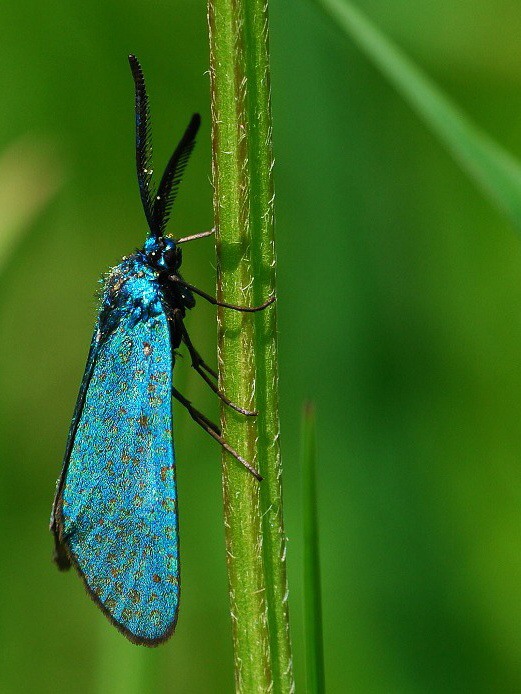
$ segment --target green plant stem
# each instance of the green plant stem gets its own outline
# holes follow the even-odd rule
[[[223,406],[221,421],[224,436],[233,447],[258,467],[265,478],[261,485],[227,454],[223,454],[224,509],[237,690],[247,692],[267,691],[290,692],[293,688],[287,605],[284,535],[282,524],[275,320],[275,309],[274,304],[256,317],[223,309],[218,312],[218,354],[220,387],[231,400],[251,410],[255,402],[259,418],[248,418]],[[266,5],[255,0],[209,0],[210,58],[212,89],[214,211],[215,215],[218,273],[218,297],[230,303],[243,304],[260,303],[275,290],[272,164]]]
[[[278,398],[278,365],[276,304],[269,309],[255,316],[256,402],[258,417],[257,462],[265,478],[261,488],[263,516],[263,549],[274,691],[285,693],[294,691],[294,685],[289,624],[288,587],[286,568],[286,537],[284,531],[282,493],[282,476]],[[276,273],[272,131],[267,2],[263,0],[249,0],[245,3],[246,13],[247,71],[249,90],[248,106],[249,116],[249,163],[251,180],[256,184],[250,196],[253,281],[253,302],[259,304],[276,292]]]
[[[497,207],[510,218],[517,228],[521,230],[521,165],[519,161],[472,122],[460,108],[421,70],[359,10],[347,0],[314,0],[333,20],[338,27],[352,38],[420,117],[452,154],[464,171],[468,173]]]
[[[325,690],[321,593],[317,492],[316,475],[316,429],[314,405],[307,403],[303,409],[301,443],[301,466],[303,478],[303,518],[304,552],[304,608],[306,659],[306,677],[308,694],[322,694]]]

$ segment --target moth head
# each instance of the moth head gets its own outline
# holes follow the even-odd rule
[[[175,240],[167,237],[159,237],[149,236],[146,241],[143,249],[149,263],[156,269],[160,271],[171,272],[177,272],[181,266],[182,258],[182,253],[181,249],[177,244]]]

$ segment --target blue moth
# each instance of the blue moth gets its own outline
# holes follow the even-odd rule
[[[172,395],[186,408],[193,419],[260,480],[260,474],[224,441],[218,426],[209,420],[171,385],[176,348],[185,344],[194,368],[225,403],[244,415],[255,415],[229,401],[216,385],[216,375],[193,346],[184,323],[186,311],[195,305],[194,293],[217,305],[242,311],[256,311],[267,307],[275,297],[257,307],[243,307],[222,303],[183,280],[179,271],[182,259],[181,244],[213,233],[209,231],[175,240],[165,236],[165,230],[185,166],[192,151],[201,120],[195,113],[170,159],[156,189],[152,179],[152,153],[148,99],[142,68],[133,55],[129,59],[135,85],[136,158],[139,189],[149,229],[143,248],[121,261],[105,278],[99,310],[85,370],[68,437],[61,475],[58,479],[50,526],[55,542],[54,560],[62,571],[74,564],[89,594],[114,625],[134,643],[153,646],[167,639],[174,631],[178,614],[180,582],[177,497],[172,429]]]

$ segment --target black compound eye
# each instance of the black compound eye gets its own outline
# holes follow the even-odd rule
[[[172,249],[168,249],[164,254],[164,259],[166,263],[168,266],[172,266],[174,263],[176,255],[176,250],[177,249],[173,248]]]
[[[178,269],[181,263],[182,257],[181,248],[174,246],[167,249],[164,253],[163,257],[166,264],[169,268]]]

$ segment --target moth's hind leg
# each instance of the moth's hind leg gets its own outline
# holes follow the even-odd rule
[[[220,399],[227,405],[236,411],[247,416],[256,416],[258,412],[248,410],[237,405],[228,399],[215,382],[211,380],[210,376],[217,380],[217,373],[210,367],[206,363],[194,346],[188,334],[182,317],[179,311],[175,311],[173,320],[182,340],[188,349],[191,358],[192,366]]]
[[[227,451],[237,460],[259,481],[263,479],[257,470],[252,466],[226,442],[222,436],[220,428],[199,411],[176,389],[172,387],[172,394],[187,410],[194,421],[209,434]]]

